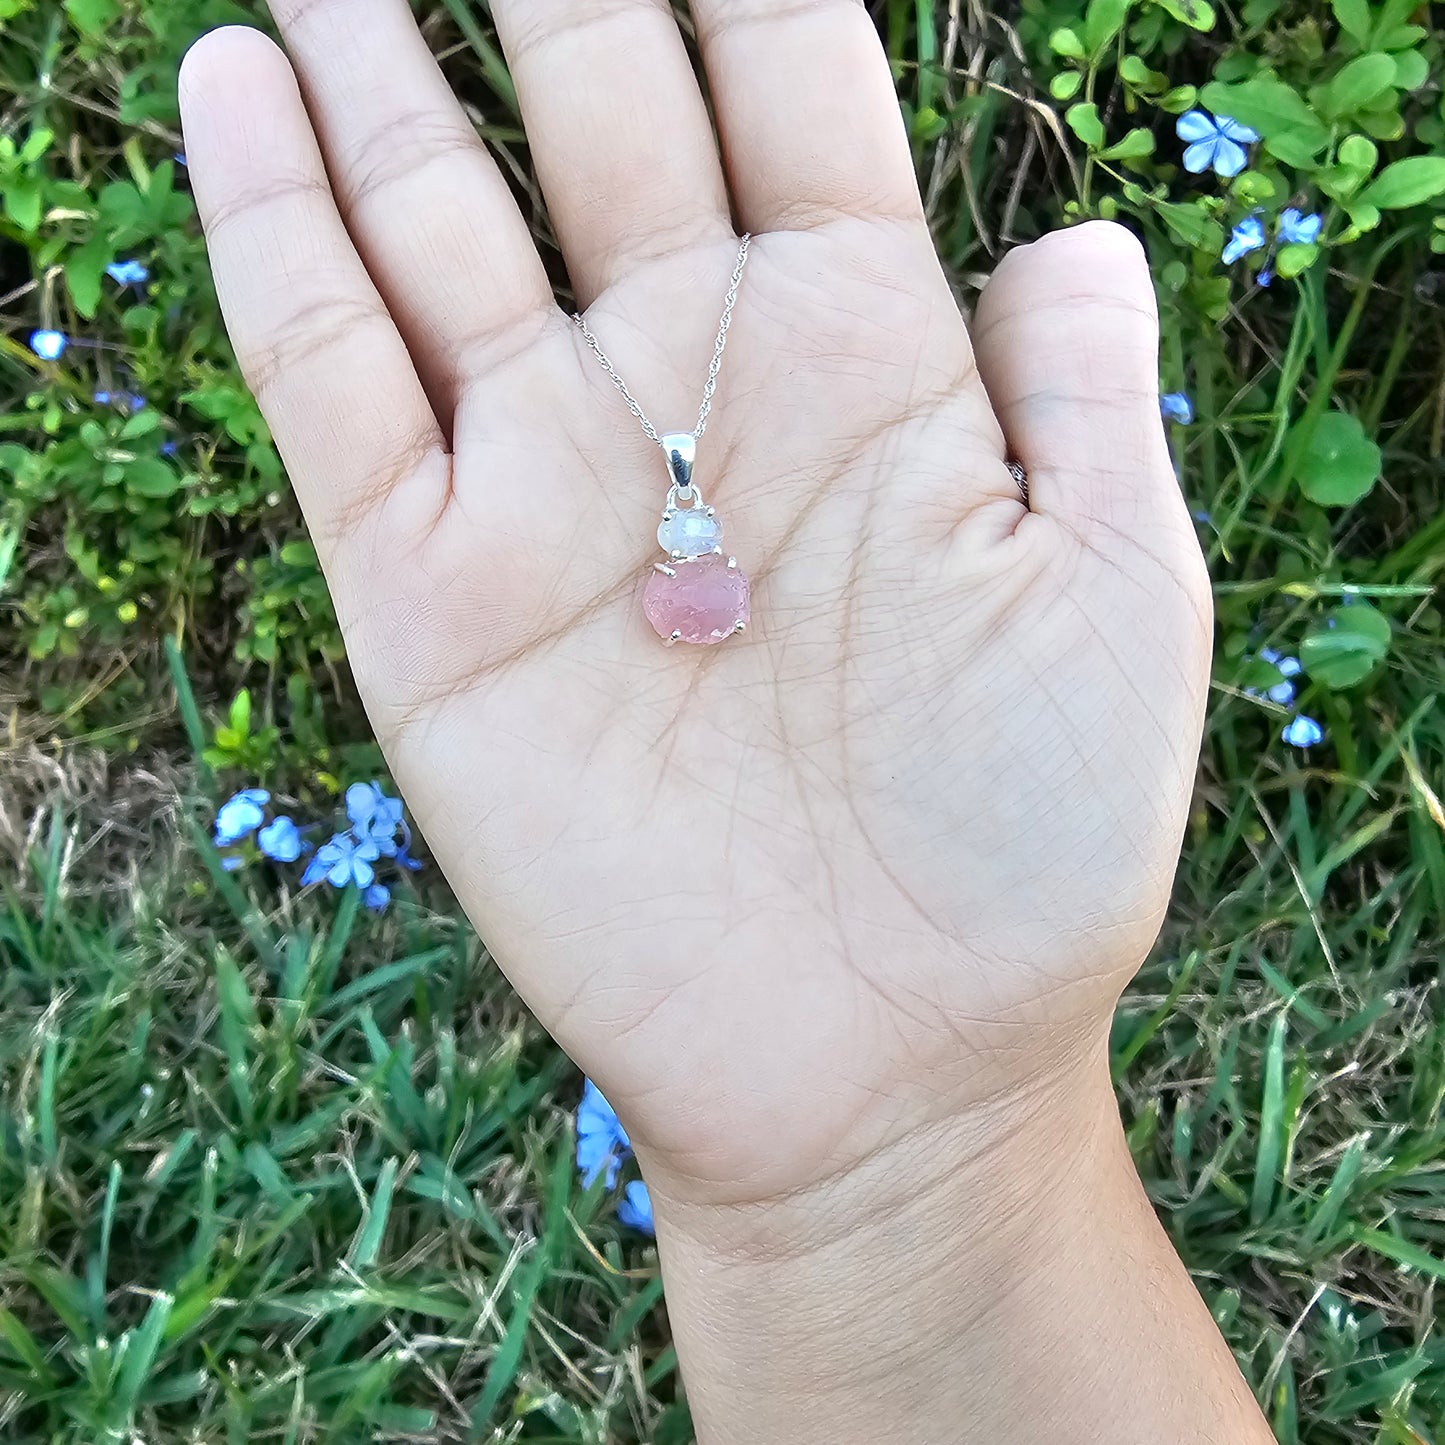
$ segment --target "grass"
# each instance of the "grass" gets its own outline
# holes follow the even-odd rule
[[[228,478],[249,500],[196,522],[187,553],[221,562],[119,639],[39,663],[8,654],[1,684],[11,742],[0,755],[0,845],[16,866],[0,878],[0,1437],[24,1442],[490,1440],[671,1445],[691,1438],[651,1246],[618,1229],[601,1194],[580,1192],[570,1160],[577,1075],[524,1014],[436,880],[379,920],[346,903],[251,891],[217,868],[200,832],[216,782],[197,756],[238,684],[247,682],[284,741],[255,764],[310,791],[367,743],[343,678],[319,667],[302,622],[276,658],[237,657],[237,564],[278,557],[299,526],[284,489],[271,498],[232,422],[215,419],[195,450],[206,487]],[[1444,562],[1445,325],[1423,236],[1406,225],[1327,258],[1295,285],[1237,295],[1221,323],[1166,286],[1163,356],[1166,384],[1189,384],[1200,421],[1180,437],[1180,470],[1217,578],[1220,657],[1196,805],[1167,929],[1116,1020],[1113,1067],[1140,1173],[1285,1445],[1445,1445],[1445,1353],[1434,1296],[1445,1274],[1445,1016],[1440,1006],[1445,910],[1445,677],[1436,589]],[[942,253],[967,292],[1002,247],[1058,221],[1067,202],[1108,177],[1075,156],[1010,24],[931,0],[891,0],[876,8],[915,130],[917,162]],[[12,113],[36,103],[40,64],[54,81],[44,100],[90,183],[121,162],[117,95],[146,73],[163,90],[185,34],[236,9],[213,0],[162,7],[140,0],[102,41],[22,5],[0,77]],[[1392,619],[1390,659],[1358,687],[1305,693],[1331,744],[1304,756],[1278,743],[1283,713],[1243,694],[1240,658],[1267,643],[1293,650],[1323,608],[1364,597]],[[554,268],[507,77],[482,6],[439,0],[421,5],[429,37],[489,138],[502,147]],[[1348,407],[1384,447],[1385,479],[1361,505],[1331,516],[1299,502],[1300,419]],[[31,513],[0,509],[0,590],[57,563],[62,515],[48,502]],[[226,384],[209,292],[198,279],[177,305],[197,352],[154,384],[177,398],[203,374]],[[0,353],[0,425],[13,437],[36,425],[35,376],[15,346]],[[6,231],[0,258],[23,327],[54,276],[23,263]],[[181,638],[201,706],[165,667],[164,637]],[[1067,22],[1071,6],[1025,6],[1018,29]],[[177,140],[161,105],[137,127],[160,150]],[[1274,45],[1328,6],[1282,11]],[[1173,60],[1176,82],[1213,55],[1202,41]],[[310,605],[283,591],[266,607],[293,621]],[[311,720],[293,707],[297,667]]]

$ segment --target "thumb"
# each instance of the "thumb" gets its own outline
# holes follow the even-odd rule
[[[1053,233],[1007,254],[985,287],[974,317],[973,338],[979,371],[1013,455],[1028,469],[1031,510],[1054,517],[1084,536],[1110,530],[1137,540],[1162,528],[1188,527],[1187,509],[1174,474],[1158,406],[1158,320],[1151,277],[1142,247],[1125,228],[1110,222],[1094,221]]]

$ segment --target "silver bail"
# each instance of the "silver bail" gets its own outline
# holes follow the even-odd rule
[[[697,440],[693,433],[670,433],[661,437],[661,444],[673,489],[680,500],[690,501],[692,496],[692,475],[696,456]]]

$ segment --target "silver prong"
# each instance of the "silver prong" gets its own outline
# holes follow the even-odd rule
[[[740,618],[735,623],[733,630],[734,634],[741,634],[745,632],[747,628],[747,624],[745,620]]]
[[[674,630],[669,638],[665,639],[665,645],[672,646],[682,640],[682,634],[680,630]]]
[[[728,556],[727,565],[729,569],[734,570],[737,568],[737,559],[733,556]]]
[[[675,577],[676,573],[674,569],[660,562],[654,564],[655,570],[669,577]]]
[[[706,516],[711,519],[715,517],[716,513],[715,507],[708,506],[704,508]]]

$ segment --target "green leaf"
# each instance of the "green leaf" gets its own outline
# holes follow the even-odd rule
[[[140,457],[127,464],[125,475],[125,483],[127,491],[137,496],[154,499],[163,499],[174,495],[182,487],[182,478],[176,471],[159,458]]]
[[[1392,634],[1391,623],[1385,615],[1367,603],[1358,602],[1353,605],[1338,607],[1305,635],[1300,644],[1300,659],[1310,680],[1331,689],[1349,688],[1364,680],[1387,656]]]
[[[279,552],[279,561],[288,566],[316,570],[319,565],[317,555],[313,545],[308,539],[300,538],[289,541],[282,546]]]
[[[1077,60],[1085,57],[1084,45],[1077,32],[1073,28],[1063,27],[1054,31],[1049,38],[1050,49],[1056,54],[1064,58]]]
[[[1406,92],[1416,90],[1423,86],[1429,77],[1429,64],[1423,53],[1417,50],[1406,50],[1393,56],[1396,72],[1393,82],[1394,87]]]
[[[1210,32],[1216,23],[1216,12],[1209,0],[1154,0],[1158,5],[1175,19],[1199,32]]]
[[[1302,273],[1317,259],[1319,248],[1316,244],[1291,243],[1280,247],[1275,257],[1275,270],[1281,277],[1292,278]]]
[[[1331,0],[1332,8],[1337,22],[1342,30],[1363,48],[1368,43],[1372,24],[1372,17],[1368,0]]]
[[[1323,506],[1347,506],[1359,501],[1371,490],[1381,473],[1381,451],[1366,434],[1360,422],[1351,414],[1337,410],[1327,413],[1312,423],[1307,419],[1296,425],[1309,428],[1296,470],[1302,490],[1309,499]]]
[[[249,689],[243,688],[238,692],[229,709],[229,725],[243,738],[249,735],[252,715],[252,701]]]
[[[1382,210],[1404,208],[1420,204],[1445,192],[1445,156],[1412,156],[1394,162],[1387,166],[1361,194],[1360,201]]]
[[[1113,145],[1099,152],[1099,159],[1113,160],[1137,159],[1151,155],[1155,144],[1152,132],[1146,127],[1135,127]]]
[[[1156,203],[1155,209],[1170,230],[1188,246],[1216,255],[1222,250],[1223,236],[1221,228],[1200,203],[1161,202]]]
[[[77,310],[87,320],[94,318],[98,310],[102,294],[102,284],[106,267],[114,258],[110,240],[102,231],[72,253],[65,266],[66,282]]]
[[[5,211],[18,229],[28,234],[35,232],[39,227],[43,212],[41,189],[38,181],[29,177],[15,177],[6,186],[4,192]]]
[[[132,441],[152,434],[161,428],[163,421],[157,410],[152,408],[148,408],[133,414],[121,429],[120,439],[124,441]]]
[[[1080,72],[1071,70],[1058,72],[1050,81],[1050,94],[1058,101],[1070,100],[1080,89],[1083,78]]]
[[[1095,149],[1102,145],[1104,134],[1102,123],[1099,117],[1097,106],[1094,102],[1079,102],[1070,107],[1066,113],[1065,118],[1069,127],[1086,146]]]
[[[1329,129],[1299,93],[1286,83],[1267,76],[1258,76],[1231,85],[1213,81],[1203,87],[1200,93],[1201,104],[1216,115],[1229,116],[1258,131],[1270,153],[1288,164],[1306,166],[1330,141]]]
[[[1085,14],[1084,31],[1084,43],[1089,52],[1096,55],[1103,51],[1120,32],[1127,16],[1131,0],[1089,0]]]
[[[1337,153],[1340,164],[1354,170],[1367,174],[1372,171],[1378,160],[1378,149],[1372,140],[1362,135],[1352,134],[1341,142]]]
[[[65,0],[64,7],[76,28],[88,38],[99,38],[107,26],[115,20],[119,14],[116,0]]]
[[[18,153],[18,159],[21,164],[27,166],[34,165],[46,152],[54,139],[54,132],[45,127],[39,127],[30,134]]]
[[[1392,90],[1397,72],[1397,62],[1393,56],[1377,52],[1360,55],[1347,63],[1322,89],[1320,96],[1321,107],[1328,116],[1337,117],[1351,115],[1368,108],[1383,95]]]

